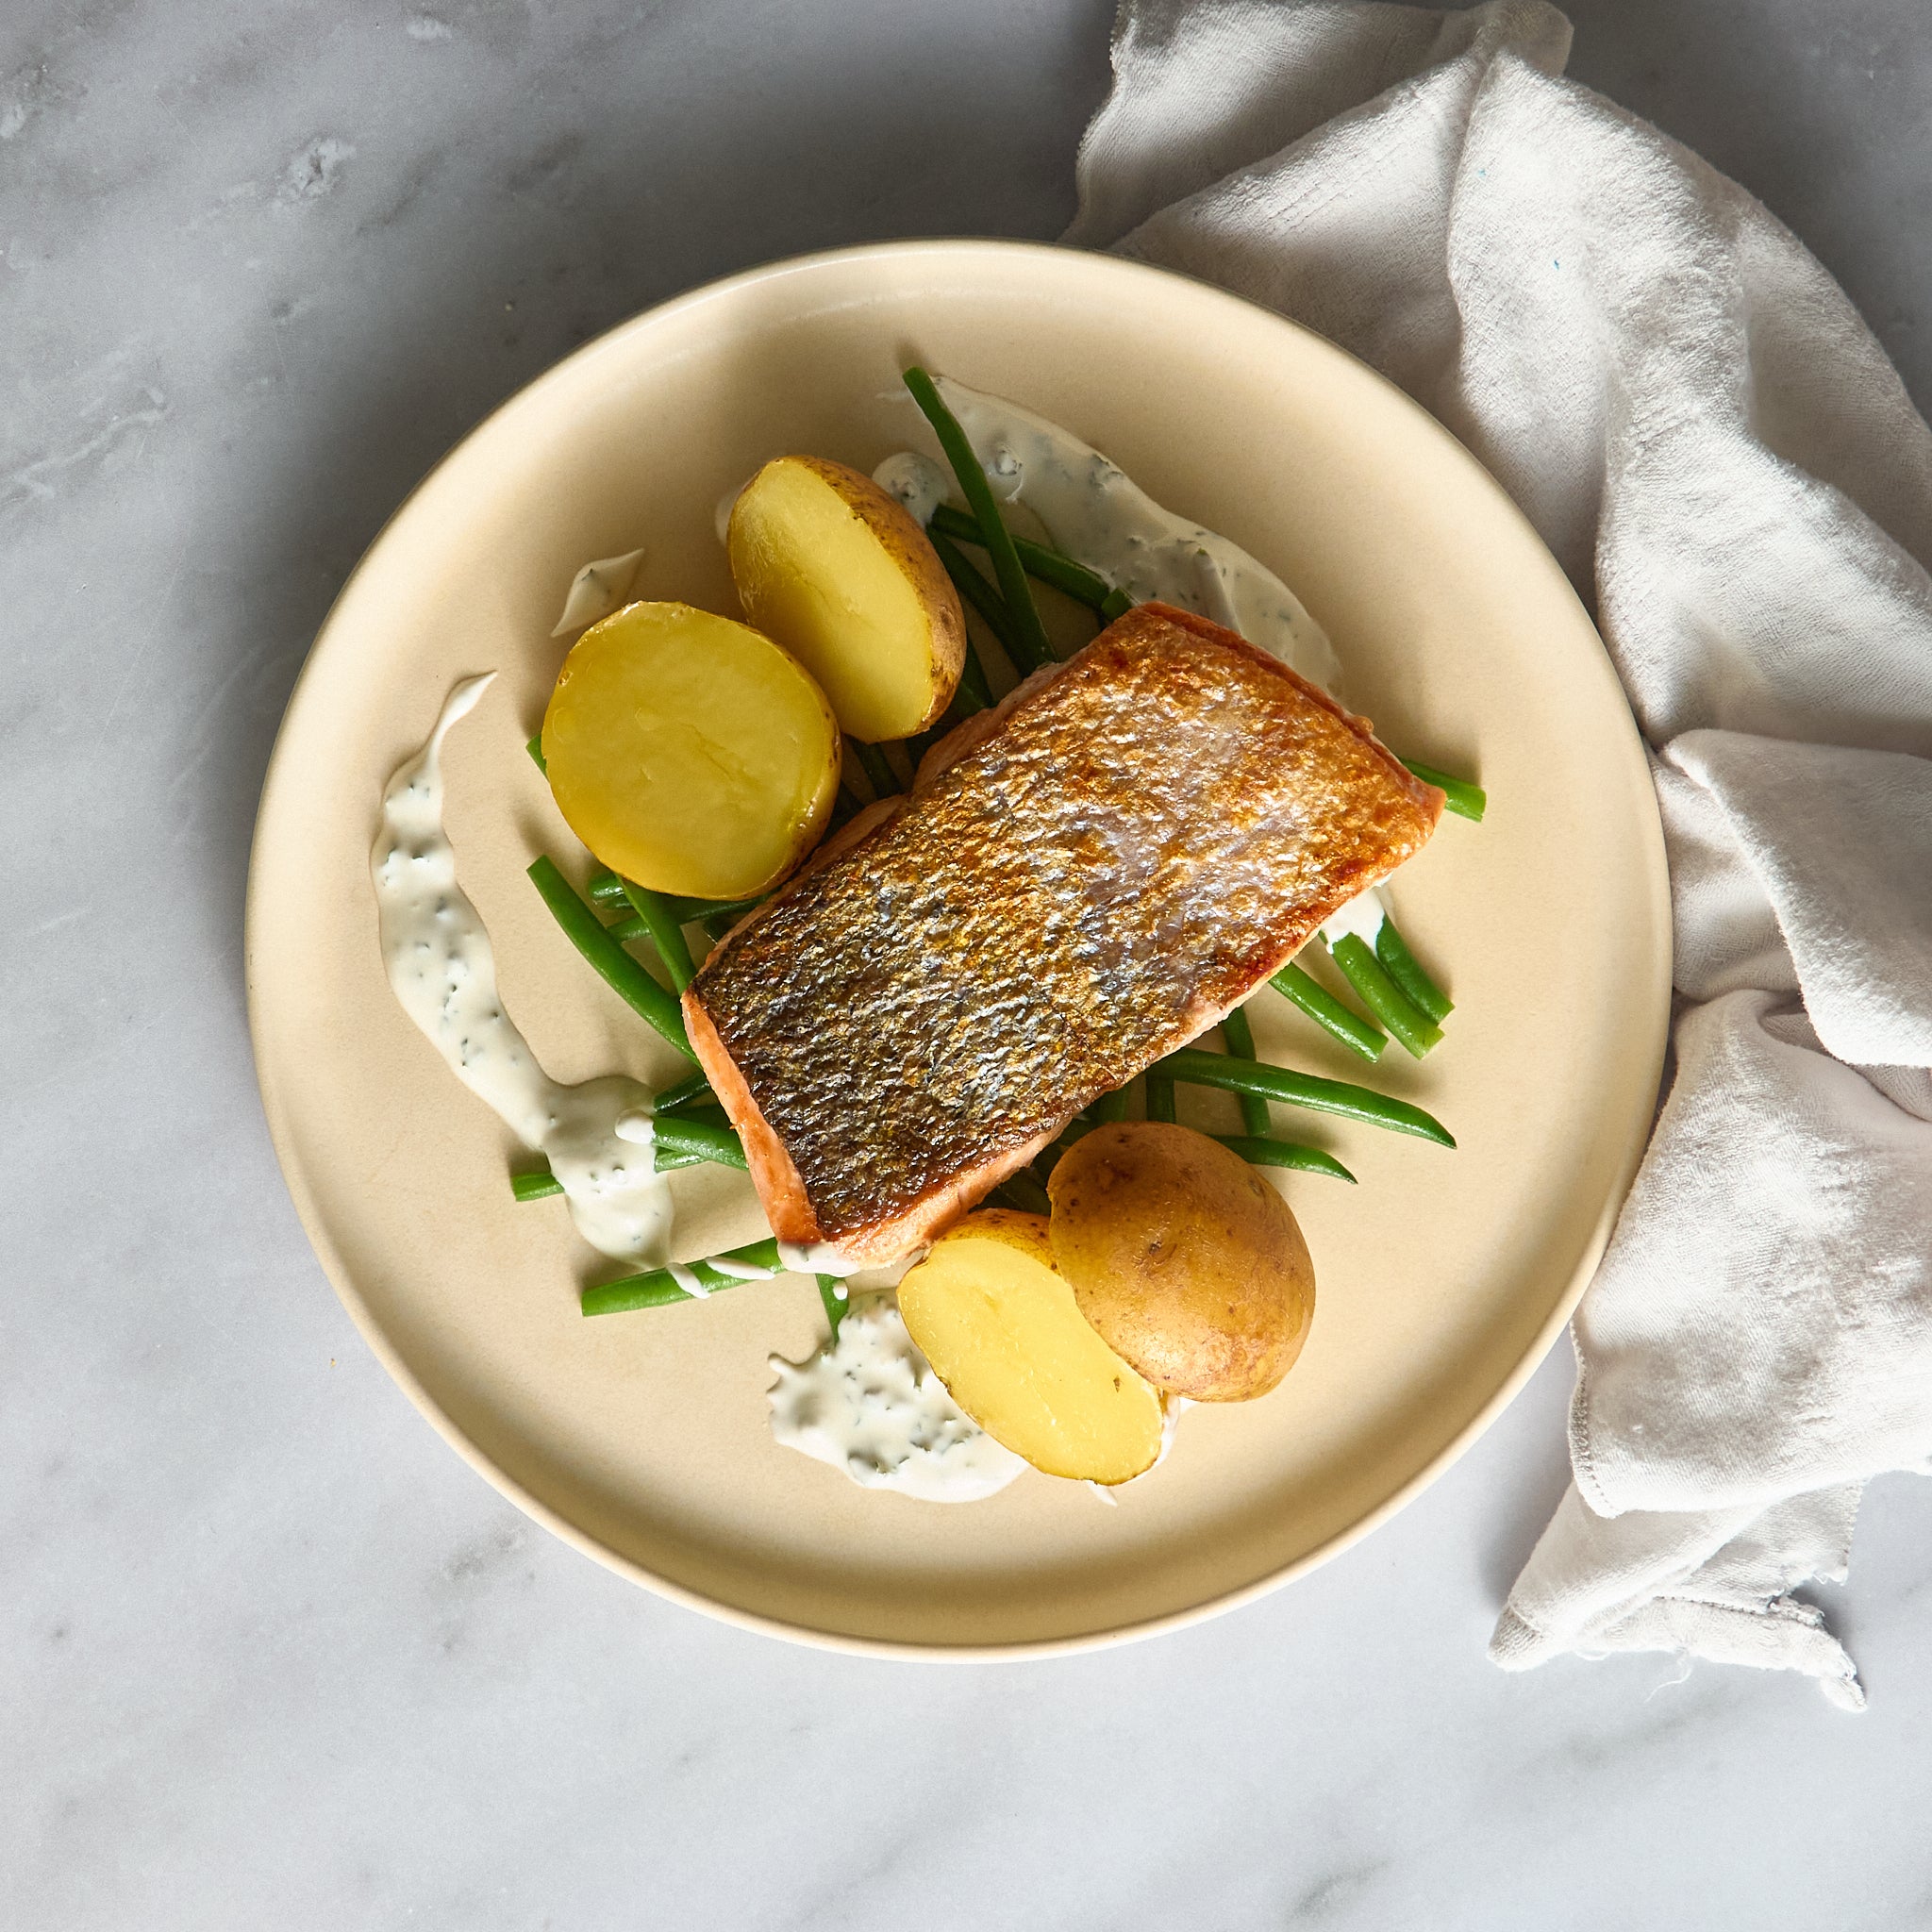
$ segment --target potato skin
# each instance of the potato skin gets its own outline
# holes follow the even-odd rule
[[[945,1231],[947,1235],[963,1233],[1001,1242],[1017,1250],[1043,1267],[1056,1268],[1048,1217],[1018,1209],[981,1207]]]
[[[793,455],[774,459],[765,469],[793,465],[822,479],[870,532],[915,592],[927,617],[933,693],[926,714],[904,735],[911,736],[934,724],[945,712],[956,691],[965,658],[967,633],[960,599],[922,525],[900,502],[863,473],[833,459],[809,455]]]
[[[1315,1289],[1311,1261],[1298,1224],[1282,1198],[1231,1150],[1189,1128],[1164,1123],[1128,1122],[1104,1125],[1078,1141],[1053,1170],[1049,1185],[1053,1254],[1083,1313],[1109,1346],[1153,1385],[1200,1402],[1231,1402],[1260,1396],[1278,1384],[1299,1355],[1312,1321]]]

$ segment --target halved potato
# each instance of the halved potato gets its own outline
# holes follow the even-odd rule
[[[791,455],[767,463],[748,483],[733,506],[726,538],[730,566],[747,618],[798,658],[825,691],[841,728],[864,742],[908,738],[936,721],[951,702],[963,663],[965,630],[960,603],[924,530],[903,506],[865,475],[833,460]]]
[[[586,631],[565,659],[544,718],[541,748],[553,793],[573,830],[601,861],[625,876],[661,892],[734,900],[759,892],[788,874],[820,838],[837,792],[841,747],[836,721],[823,692],[800,665],[769,639],[741,624],[676,602],[630,604]]]
[[[1211,1138],[1169,1123],[1129,1122],[1105,1125],[1080,1139],[1054,1167],[1049,1182],[1052,1253],[1088,1323],[1154,1386],[1199,1401],[1240,1401],[1261,1395],[1279,1383],[1301,1352],[1311,1324],[1316,1291],[1311,1261],[1298,1224],[1284,1201],[1247,1162]]]
[[[1163,1413],[1156,1391],[1105,1343],[1082,1316],[1067,1283],[1055,1270],[1047,1220],[1039,1216],[991,1208],[968,1216],[943,1236],[898,1285],[899,1307],[908,1330],[958,1406],[994,1439],[1046,1474],[1112,1485],[1129,1480],[1153,1465],[1160,1452]]]

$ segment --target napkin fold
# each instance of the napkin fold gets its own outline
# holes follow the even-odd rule
[[[1674,877],[1675,1073],[1641,1172],[1572,1329],[1580,1369],[1569,1424],[1574,1483],[1511,1593],[1491,1651],[1516,1670],[1561,1654],[1657,1649],[1809,1674],[1842,1706],[1864,1703],[1853,1664],[1796,1587],[1843,1577],[1861,1484],[1880,1471],[1932,1468],[1932,437],[1880,349],[1831,276],[1757,201],[1658,131],[1563,75],[1571,27],[1553,6],[1507,0],[1455,12],[1350,0],[1122,0],[1113,44],[1115,85],[1082,143],[1074,243],[1110,248],[1214,282],[1318,329],[1390,375],[1460,437],[1527,512],[1594,613],[1651,751]]]

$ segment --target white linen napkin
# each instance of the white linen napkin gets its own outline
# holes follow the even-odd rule
[[[1580,1368],[1569,1431],[1574,1482],[1508,1599],[1491,1653],[1507,1669],[1559,1654],[1657,1648],[1809,1673],[1839,1704],[1864,1703],[1853,1665],[1794,1586],[1843,1576],[1860,1485],[1879,1471],[1932,1468],[1932,437],[1876,343],[1830,276],[1756,200],[1676,143],[1562,75],[1571,29],[1549,5],[1502,0],[1461,13],[1344,0],[1122,0],[1114,42],[1115,86],[1082,144],[1074,243],[1116,249],[1215,282],[1321,330],[1396,380],[1463,439],[1529,514],[1594,612],[1652,753],[1673,868],[1678,1002],[1674,1075],[1647,1157],[1573,1329]]]

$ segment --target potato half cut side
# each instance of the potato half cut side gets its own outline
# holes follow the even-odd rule
[[[545,714],[541,746],[551,787],[565,819],[596,858],[625,877],[657,891],[703,898],[736,899],[760,892],[788,874],[819,840],[837,792],[841,747],[835,719],[823,692],[798,663],[766,637],[741,624],[677,603],[637,603],[586,630],[564,662]]]
[[[1308,1250],[1291,1209],[1255,1169],[1211,1138],[1168,1123],[1130,1122],[1104,1125],[1079,1140],[1055,1166],[1050,1180],[1052,1253],[1086,1320],[1154,1386],[1199,1401],[1240,1401],[1262,1395],[1280,1382],[1302,1350],[1312,1321],[1316,1287]]]
[[[952,699],[963,663],[965,630],[960,603],[924,530],[904,507],[861,473],[826,458],[790,455],[765,464],[739,494],[726,533],[730,567],[747,619],[796,656],[824,688],[841,727],[864,742],[908,738],[938,720]]]
[[[1046,1218],[996,1209],[971,1215],[944,1235],[899,1284],[899,1304],[908,1330],[958,1406],[994,1439],[1046,1474],[1110,1485],[1127,1481],[1151,1467],[1160,1454],[1162,1413],[1158,1393],[1113,1352],[1080,1314],[1068,1285],[1055,1270]]]

